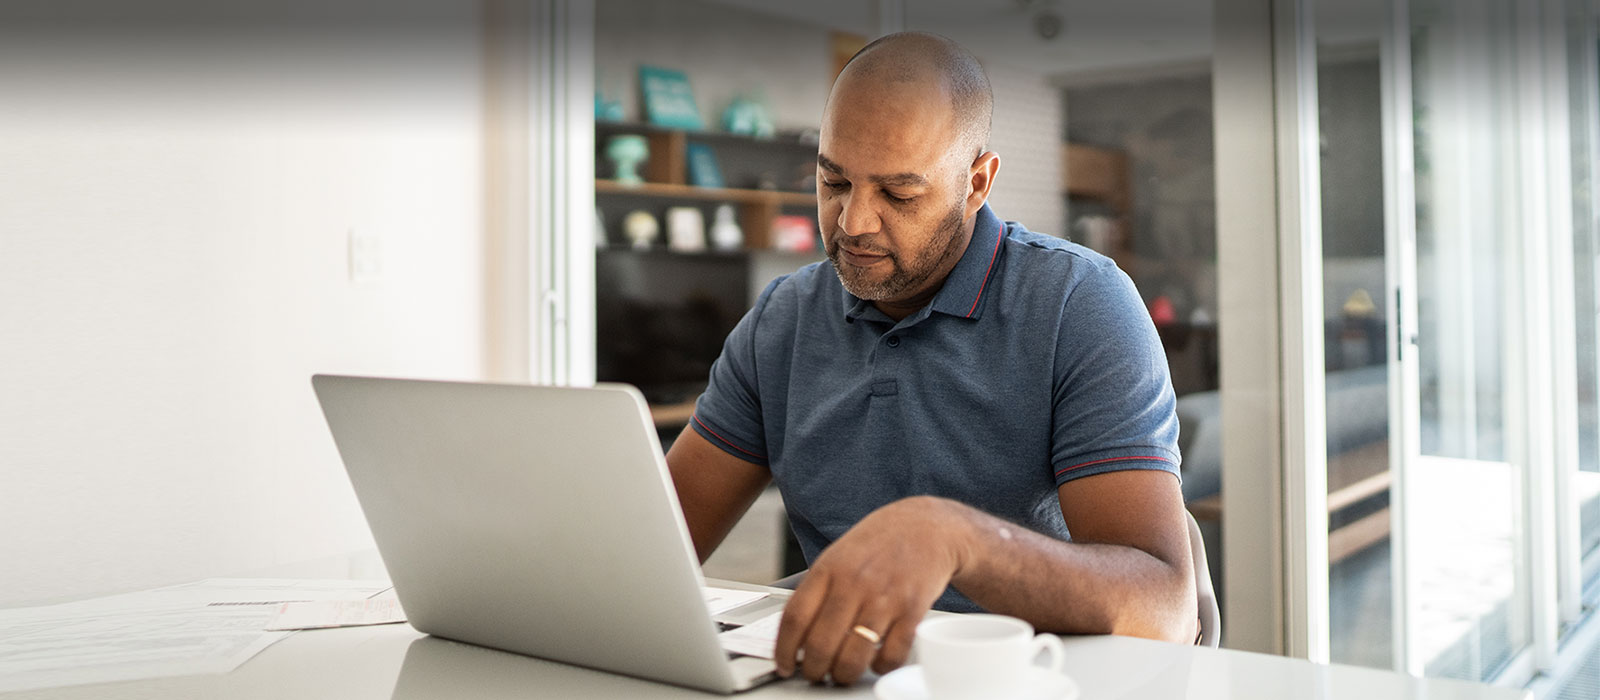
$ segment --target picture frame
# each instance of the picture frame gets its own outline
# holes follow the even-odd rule
[[[715,153],[709,145],[701,143],[688,143],[687,148],[687,163],[689,180],[692,185],[704,188],[724,188],[725,184]]]
[[[816,249],[816,222],[812,217],[797,215],[780,215],[773,219],[771,225],[772,247],[778,250],[790,252],[808,252]]]
[[[652,124],[663,127],[696,130],[703,129],[703,120],[696,106],[687,74],[681,71],[653,66],[641,66],[639,70],[640,86],[647,119]]]

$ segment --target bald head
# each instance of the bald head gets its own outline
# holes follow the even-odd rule
[[[875,93],[897,88],[913,88],[941,94],[947,100],[956,131],[956,152],[969,160],[984,152],[989,140],[993,107],[992,91],[986,75],[975,57],[950,39],[935,34],[916,32],[902,32],[884,36],[871,42],[852,57],[834,84],[828,100],[833,101],[844,91],[867,90]]]

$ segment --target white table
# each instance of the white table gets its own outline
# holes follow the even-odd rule
[[[266,700],[280,698],[375,700],[542,698],[709,698],[710,694],[422,636],[406,624],[299,632],[282,640],[229,674],[179,677],[0,694],[0,700],[139,699]],[[1083,700],[1180,698],[1229,700],[1309,698],[1468,700],[1509,700],[1532,697],[1525,691],[1490,687],[1457,681],[1417,679],[1390,672],[1343,666],[1327,666],[1275,656],[1186,646],[1124,637],[1066,637],[1067,671],[1081,686]],[[738,697],[753,700],[796,697],[873,698],[870,678],[852,688],[821,687],[796,679],[769,685]]]

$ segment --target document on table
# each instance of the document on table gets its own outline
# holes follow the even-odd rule
[[[399,623],[407,620],[395,597],[378,597],[364,600],[350,600],[295,602],[283,603],[265,629],[274,631],[315,629]]]
[[[212,579],[173,587],[57,605],[0,610],[0,691],[231,671],[289,633],[265,631],[265,626],[287,601],[365,599],[390,588],[387,582],[236,579]]]
[[[759,591],[751,591],[711,587],[704,587],[703,594],[711,615],[718,615],[763,598],[769,594]]]
[[[781,610],[758,619],[751,623],[719,634],[719,640],[724,650],[749,656],[770,659],[774,658],[774,648],[777,637],[782,614]]]

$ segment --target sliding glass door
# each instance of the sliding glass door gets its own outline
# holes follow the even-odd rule
[[[1408,110],[1398,95],[1392,107],[1412,116],[1413,231],[1397,231],[1401,247],[1414,240],[1414,268],[1402,271],[1399,297],[1402,317],[1411,310],[1416,326],[1402,329],[1396,355],[1404,370],[1402,429],[1407,431],[1402,459],[1399,527],[1405,542],[1397,551],[1404,638],[1399,651],[1408,671],[1482,681],[1492,677],[1529,642],[1528,567],[1522,512],[1524,475],[1529,455],[1523,379],[1528,365],[1523,271],[1526,248],[1519,213],[1515,55],[1510,28],[1516,25],[1514,3],[1501,0],[1416,0],[1410,11],[1411,102]]]
[[[1561,548],[1561,622],[1571,622],[1587,608],[1600,606],[1600,505],[1600,381],[1600,356],[1597,352],[1597,318],[1600,314],[1600,275],[1596,272],[1600,251],[1600,63],[1597,59],[1597,19],[1593,3],[1575,1],[1566,3],[1566,41],[1563,59],[1567,69],[1566,132],[1570,137],[1572,238],[1570,268],[1573,277],[1572,306],[1574,352],[1571,358],[1576,388],[1574,399],[1577,427],[1576,458],[1564,466],[1558,478]]]
[[[1330,635],[1332,660],[1398,668],[1420,675],[1519,684],[1556,663],[1560,635],[1582,615],[1582,585],[1595,577],[1600,500],[1600,423],[1597,419],[1595,218],[1596,110],[1595,32],[1591,4],[1577,0],[1397,0],[1363,3],[1316,0],[1319,97],[1328,464]]]

